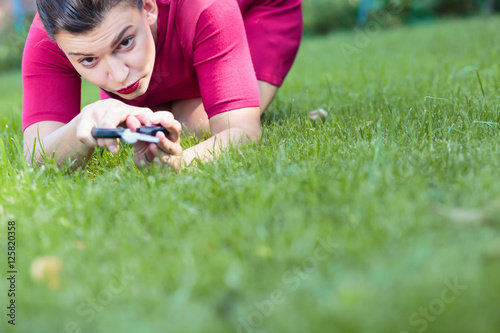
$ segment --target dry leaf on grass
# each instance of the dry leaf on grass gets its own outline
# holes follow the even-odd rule
[[[437,214],[453,222],[463,224],[478,224],[483,222],[488,218],[484,213],[477,209],[450,208],[441,207],[436,210]]]
[[[309,119],[317,121],[315,120],[325,119],[328,115],[328,114],[325,110],[321,109],[317,109],[309,113]]]
[[[447,207],[443,206],[438,206],[435,211],[438,215],[456,223],[468,225],[477,225],[487,223],[496,223],[500,222],[500,199],[490,201],[481,207],[475,208]]]
[[[44,257],[40,257],[34,260],[31,265],[30,272],[31,277],[33,280],[46,283],[50,289],[55,290],[59,289],[60,283],[60,277],[62,265],[62,262],[59,258],[51,256],[46,256]]]

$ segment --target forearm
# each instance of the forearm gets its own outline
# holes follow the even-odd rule
[[[80,114],[70,122],[59,128],[42,138],[38,134],[32,142],[25,142],[25,156],[28,164],[35,162],[43,164],[47,158],[53,158],[59,166],[71,164],[72,167],[85,166],[90,158],[94,151],[94,147],[83,144],[76,136],[78,123],[80,119]]]
[[[204,141],[194,146],[187,149],[183,153],[181,164],[185,166],[189,165],[196,159],[203,161],[208,161],[215,157],[219,156],[223,150],[231,146],[241,145],[253,143],[258,143],[261,133],[260,129],[256,131],[252,131],[251,133],[240,128],[230,128],[232,129],[227,129]]]
[[[257,143],[260,139],[261,134],[260,111],[258,107],[250,107],[229,111],[217,114],[210,118],[210,131],[215,135],[209,139],[183,151],[180,142],[180,134],[182,130],[182,126],[178,121],[174,119],[172,113],[166,112],[158,112],[148,120],[155,125],[160,125],[167,129],[169,133],[167,138],[162,132],[157,133],[157,137],[161,140],[157,143],[148,145],[146,149],[136,149],[134,159],[138,167],[142,167],[143,164],[149,164],[154,158],[158,165],[167,165],[171,168],[177,171],[197,160],[202,161],[207,161],[219,155],[225,149],[231,146],[235,146],[252,143]]]

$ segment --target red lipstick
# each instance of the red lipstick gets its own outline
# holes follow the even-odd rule
[[[139,80],[127,87],[117,91],[117,93],[124,95],[130,94],[134,92],[138,89],[139,85]]]

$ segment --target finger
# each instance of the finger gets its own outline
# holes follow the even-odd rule
[[[169,123],[169,122],[174,120],[174,117],[172,113],[167,111],[157,111],[159,112],[155,112],[150,118],[151,122],[155,125],[159,125],[163,122]]]
[[[151,162],[154,157],[153,153],[150,151],[150,147],[151,143],[139,141],[133,145],[134,149],[134,155],[136,155],[140,158],[145,160],[146,161]]]
[[[182,129],[182,125],[175,119],[172,113],[165,111],[156,112],[151,118],[151,119],[154,124],[159,124],[163,127],[166,128],[169,133],[168,138],[172,141],[176,142],[179,140]]]
[[[135,114],[146,113],[150,109],[133,107],[120,102],[121,103],[114,103],[105,108],[101,105],[100,110],[105,112],[99,118],[97,125],[102,128],[115,128],[121,125],[125,125],[128,117]]]
[[[175,142],[179,141],[182,129],[182,125],[176,120],[171,112],[165,111],[157,111],[149,118],[153,125],[160,125],[165,128],[169,131],[168,139]]]
[[[130,114],[130,115],[135,117],[141,124],[142,125],[147,126],[151,126],[153,125],[151,121],[150,122],[150,117],[154,114],[152,110],[148,108],[144,108],[134,107],[134,108]]]
[[[127,129],[128,128],[134,132],[135,132],[137,128],[141,127],[142,125],[139,119],[135,116],[132,116],[127,117],[126,122]]]
[[[128,114],[125,109],[121,109],[113,112],[108,112],[103,115],[100,119],[97,124],[97,127],[102,128],[116,128],[121,124],[125,122],[128,116]]]
[[[151,126],[153,125],[151,121],[150,120],[150,115],[140,114],[136,114],[138,115],[133,115],[134,118],[138,120],[142,127],[143,126]],[[139,125],[138,127],[140,127]]]
[[[181,170],[180,169],[180,163],[179,156],[170,155],[163,152],[156,146],[153,144],[151,148],[151,151],[155,153],[155,157],[153,161],[157,163],[155,164],[159,167],[166,165],[171,168],[177,171]]]
[[[137,162],[136,164],[138,168],[142,169],[148,167],[151,162],[155,159],[155,157],[148,149],[148,151],[140,153],[136,156],[138,156]]]
[[[90,114],[82,112],[81,119],[77,128],[77,132],[76,135],[77,139],[83,143],[85,145],[90,147],[94,147],[98,145],[98,143],[96,139],[92,136],[91,132],[94,127],[95,127],[95,123],[91,120]]]
[[[158,132],[156,136],[161,140],[156,145],[160,150],[170,155],[181,155],[183,150],[179,143],[173,142],[166,138],[163,132]]]
[[[152,115],[153,113],[153,111],[151,109],[142,107],[132,107],[130,114],[131,115],[139,117],[139,116],[144,117],[148,117]]]
[[[151,144],[150,147],[150,151],[153,155],[154,160],[161,162],[163,164],[167,163],[168,161],[168,159],[171,155],[164,152],[158,148],[155,144]]]
[[[105,145],[109,151],[113,154],[115,154],[118,152],[119,148],[119,143],[118,139],[104,139],[105,143]]]
[[[169,120],[171,121],[161,121],[161,125],[165,128],[166,128],[169,133],[168,137],[171,141],[175,142],[179,141],[182,129],[182,125],[177,120],[173,119]]]
[[[97,145],[100,147],[106,147],[111,153],[115,154],[118,152],[119,148],[119,144],[118,139],[114,138],[108,139],[104,139],[101,138],[97,139]]]
[[[127,119],[128,113],[127,108],[123,106],[119,106],[109,110],[105,110],[96,107],[101,105],[99,104],[95,103],[84,108],[81,113],[81,118],[77,130],[76,136],[81,142],[89,146],[116,146],[116,140],[108,140],[104,141],[95,139],[92,135],[92,129],[96,127],[101,128],[115,128]]]

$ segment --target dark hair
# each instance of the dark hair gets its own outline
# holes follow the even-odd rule
[[[40,18],[44,26],[46,31],[53,40],[56,34],[62,31],[66,31],[75,34],[79,34],[89,32],[99,26],[104,20],[107,13],[116,6],[121,4],[131,6],[135,6],[141,10],[143,7],[143,0],[36,0],[37,7]]]

